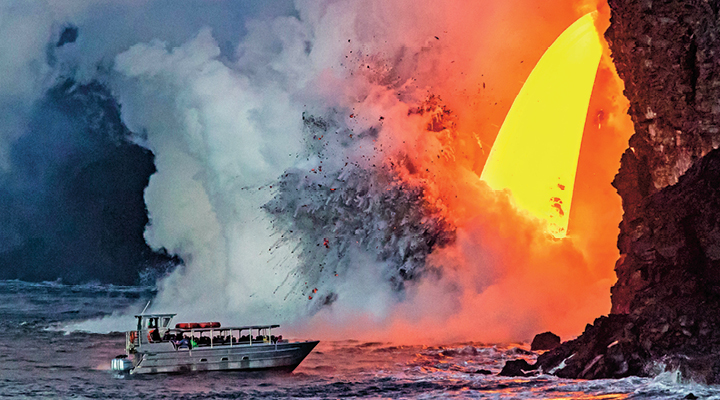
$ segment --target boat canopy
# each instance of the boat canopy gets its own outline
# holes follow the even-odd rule
[[[281,325],[274,324],[272,325],[260,325],[240,326],[224,327],[226,326],[218,327],[196,328],[175,328],[172,330],[191,331],[197,331],[195,332],[204,331],[209,331],[214,330],[212,331],[233,330],[245,330],[249,329],[253,330],[270,329],[278,328]]]
[[[157,314],[143,314],[135,315],[136,318],[146,318],[165,317],[172,318],[178,314],[170,313],[159,313]]]
[[[177,314],[169,313],[151,313],[134,315],[137,320],[137,331],[150,330],[155,328],[159,328],[163,331],[171,330],[188,331],[195,331],[197,332],[204,331],[235,330],[258,330],[278,328],[280,325],[275,324],[265,325],[253,325],[243,326],[221,327],[217,326],[211,327],[206,327],[180,328],[178,327],[172,328],[170,324],[172,320]]]

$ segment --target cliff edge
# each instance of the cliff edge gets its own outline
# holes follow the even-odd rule
[[[720,383],[720,150],[715,150],[720,144],[720,25],[718,21],[719,0],[690,1],[608,0],[613,15],[606,35],[618,73],[625,83],[625,93],[631,104],[629,112],[636,128],[621,159],[621,167],[613,183],[622,199],[624,214],[617,243],[621,255],[615,268],[618,279],[612,290],[612,310],[609,316],[599,318],[578,338],[540,356],[536,365],[561,377],[582,378],[617,378],[631,375],[650,376],[666,370],[678,369],[686,378],[705,383]]]

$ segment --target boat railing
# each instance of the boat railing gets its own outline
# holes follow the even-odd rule
[[[160,330],[155,333],[156,328],[130,331],[126,332],[126,350],[130,352],[139,347],[150,344],[166,342],[172,343],[176,349],[184,346],[188,348],[205,347],[250,345],[288,343],[280,336],[271,335],[269,330],[253,336],[251,331],[246,328],[223,327],[221,328],[203,328],[181,329],[175,328]],[[246,334],[242,335],[244,330]]]

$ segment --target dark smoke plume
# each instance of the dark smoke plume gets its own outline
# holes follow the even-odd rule
[[[395,290],[402,291],[405,281],[419,278],[426,270],[426,258],[436,248],[452,244],[455,239],[455,228],[425,199],[423,183],[405,180],[399,172],[400,166],[391,161],[379,159],[376,164],[355,162],[339,163],[337,147],[346,148],[361,140],[372,147],[372,139],[378,136],[380,127],[372,127],[354,137],[350,129],[342,127],[332,119],[303,115],[309,158],[317,162],[315,168],[294,167],[285,171],[278,184],[275,197],[263,207],[275,217],[277,231],[281,242],[296,243],[300,264],[295,272],[305,277],[309,284],[322,286],[337,274],[345,274],[349,268],[362,268],[354,258],[360,253],[368,254],[373,261],[385,266],[381,279],[389,282]],[[337,296],[334,292],[322,294],[320,305],[330,302]]]

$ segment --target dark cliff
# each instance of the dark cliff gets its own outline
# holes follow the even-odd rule
[[[131,141],[131,133],[121,121],[119,106],[108,89],[97,81],[81,86],[70,79],[53,87],[37,105],[26,133],[15,142],[10,150],[11,168],[5,173],[0,173],[0,279],[19,279],[28,281],[61,280],[67,283],[99,282],[126,285],[152,282],[155,277],[180,261],[164,252],[155,252],[145,244],[143,233],[148,220],[143,194],[150,177],[155,171],[154,154]]]
[[[616,265],[617,283],[612,287],[612,315],[599,318],[577,339],[541,356],[536,364],[563,377],[592,378],[619,377],[631,375],[653,375],[665,369],[678,369],[688,378],[709,383],[720,383],[720,245],[720,150],[712,150],[720,144],[720,32],[718,16],[719,0],[687,1],[608,0],[612,12],[611,25],[606,34],[618,73],[624,81],[635,131],[621,160],[621,167],[613,183],[622,199],[624,212],[618,243],[621,256]]]
[[[538,364],[546,371],[552,371],[562,377],[585,378],[614,378],[632,375],[650,376],[667,369],[679,368],[685,377],[708,383],[720,383],[720,150],[713,150],[691,167],[677,184],[670,186],[647,198],[639,205],[633,224],[637,230],[625,260],[633,260],[631,264],[645,285],[633,293],[633,299],[629,306],[630,313],[616,313],[597,319],[578,339],[565,343],[559,348],[539,357]],[[564,359],[565,367],[554,370]]]
[[[618,281],[613,290],[613,313],[629,313],[634,294],[648,286],[649,282],[641,270],[643,265],[653,261],[637,249],[636,241],[643,228],[639,223],[638,218],[646,198],[677,182],[679,177],[699,159],[720,144],[720,45],[720,27],[718,23],[718,9],[720,1],[693,1],[609,0],[612,11],[611,25],[606,34],[618,73],[625,83],[625,93],[631,104],[629,112],[636,129],[629,142],[630,147],[622,157],[620,170],[613,183],[623,201],[624,214],[618,244],[622,256],[617,265]]]

